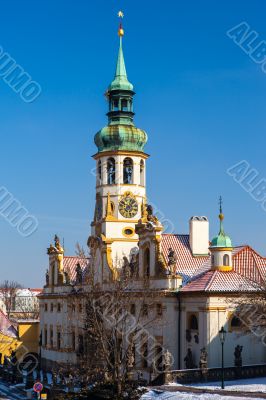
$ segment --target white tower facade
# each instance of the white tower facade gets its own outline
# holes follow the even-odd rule
[[[100,238],[105,245],[103,252],[108,256],[109,262],[111,257],[113,266],[121,267],[125,261],[124,257],[130,258],[137,250],[138,237],[135,232],[135,227],[142,215],[144,206],[146,209],[146,161],[148,156],[144,151],[144,146],[148,140],[146,132],[134,126],[133,97],[134,93],[132,84],[128,81],[122,47],[123,29],[120,24],[119,34],[120,38],[120,44],[116,70],[114,79],[108,89],[106,95],[109,103],[108,118],[108,125],[101,129],[95,136],[95,141],[98,151],[94,156],[96,164],[96,191],[94,219],[92,225],[91,237]]]

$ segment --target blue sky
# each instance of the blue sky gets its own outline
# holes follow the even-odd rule
[[[103,94],[113,77],[118,47],[117,27],[118,23],[117,12],[120,8],[125,12],[124,25],[125,29],[124,50],[128,75],[137,93],[135,97],[136,125],[146,130],[150,138],[145,151],[152,155],[147,165],[148,196],[164,216],[173,222],[176,233],[188,232],[188,218],[193,215],[208,215],[211,225],[211,236],[218,232],[218,197],[221,193],[224,199],[225,227],[235,244],[247,243],[266,256],[266,211],[225,172],[229,167],[244,159],[259,172],[260,178],[266,178],[265,147],[266,114],[265,109],[266,75],[256,63],[225,34],[227,30],[245,20],[259,35],[260,40],[266,40],[265,1],[179,1],[136,1],[28,0],[8,0],[1,3],[0,45],[42,86],[42,93],[34,103],[26,104],[0,77],[1,127],[0,132],[1,142],[0,151],[1,185],[5,186],[39,221],[39,229],[31,236],[25,239],[1,217],[0,222],[1,249],[0,256],[2,279],[15,279],[27,286],[43,286],[47,262],[46,249],[55,233],[64,238],[67,255],[73,254],[76,241],[85,245],[89,232],[94,206],[94,177],[91,173],[94,163],[90,156],[97,152],[93,142],[94,133],[106,123],[105,113],[107,106]]]

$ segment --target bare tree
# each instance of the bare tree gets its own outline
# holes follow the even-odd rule
[[[5,311],[8,317],[9,317],[11,312],[14,307],[15,302],[17,294],[20,289],[22,289],[22,285],[15,281],[4,280],[0,285],[0,294],[5,307]]]
[[[231,296],[226,300],[233,307],[233,313],[231,319],[231,324],[232,324],[239,328],[239,334],[243,334],[252,333],[256,336],[262,339],[266,345],[266,281],[262,280],[254,281],[247,279],[246,285],[242,286],[236,296]]]
[[[27,294],[23,295],[17,295],[15,301],[15,309],[13,313],[12,311],[12,315],[16,318],[31,319],[38,319],[39,317],[39,302],[37,297],[34,292],[30,289],[27,289]]]
[[[83,277],[82,283],[77,279],[78,284],[74,285],[71,293],[68,297],[69,309],[75,304],[82,304],[83,310],[82,330],[78,336],[76,351],[78,362],[76,366],[62,366],[63,375],[69,377],[84,388],[84,394],[90,384],[97,390],[108,387],[113,399],[123,399],[123,393],[130,391],[130,399],[140,398],[140,393],[137,389],[137,385],[134,379],[137,367],[146,368],[152,366],[159,374],[163,367],[163,348],[149,332],[149,327],[157,319],[157,325],[163,323],[158,314],[157,305],[154,300],[155,292],[149,288],[148,280],[143,280],[140,287],[136,287],[134,283],[136,275],[134,269],[125,256],[122,268],[117,268],[118,272],[116,277],[104,288],[94,281],[95,274],[92,266]],[[81,248],[77,245],[77,254],[81,257],[89,258]]]

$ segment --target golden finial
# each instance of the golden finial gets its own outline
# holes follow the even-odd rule
[[[118,14],[118,16],[121,20],[119,27],[118,33],[119,37],[123,37],[124,35],[124,30],[122,26],[122,18],[124,17],[124,13],[121,11],[119,11]]]

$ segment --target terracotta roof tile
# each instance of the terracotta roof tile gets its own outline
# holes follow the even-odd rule
[[[0,332],[5,335],[13,338],[17,338],[17,331],[15,327],[16,324],[12,323],[4,313],[0,310]]]
[[[202,275],[198,279],[194,280],[181,289],[181,292],[224,292],[255,291],[256,289],[255,285],[250,280],[239,274],[233,271],[227,272],[223,272],[215,270],[211,270]]]
[[[167,262],[170,246],[175,252],[177,257],[176,268],[176,273],[180,274],[183,278],[183,287],[182,291],[186,292],[189,291],[228,291],[255,290],[253,282],[261,283],[266,276],[266,258],[262,257],[247,245],[235,247],[232,252],[233,258],[233,271],[227,272],[211,271],[211,260],[210,256],[193,256],[191,252],[189,241],[189,235],[169,234],[162,234],[162,252]]]
[[[162,243],[161,241],[163,255],[167,262],[168,258],[169,248],[172,248],[175,252],[177,257],[176,268],[176,272],[183,277],[184,282],[187,282],[193,275],[204,263],[208,261],[209,256],[193,256],[190,248],[189,239],[189,235],[181,234],[163,234],[162,237]]]
[[[78,263],[80,264],[84,274],[89,265],[89,259],[87,258],[71,256],[65,256],[63,260],[64,271],[68,272],[70,279],[72,282],[75,281],[76,275],[76,267]]]

